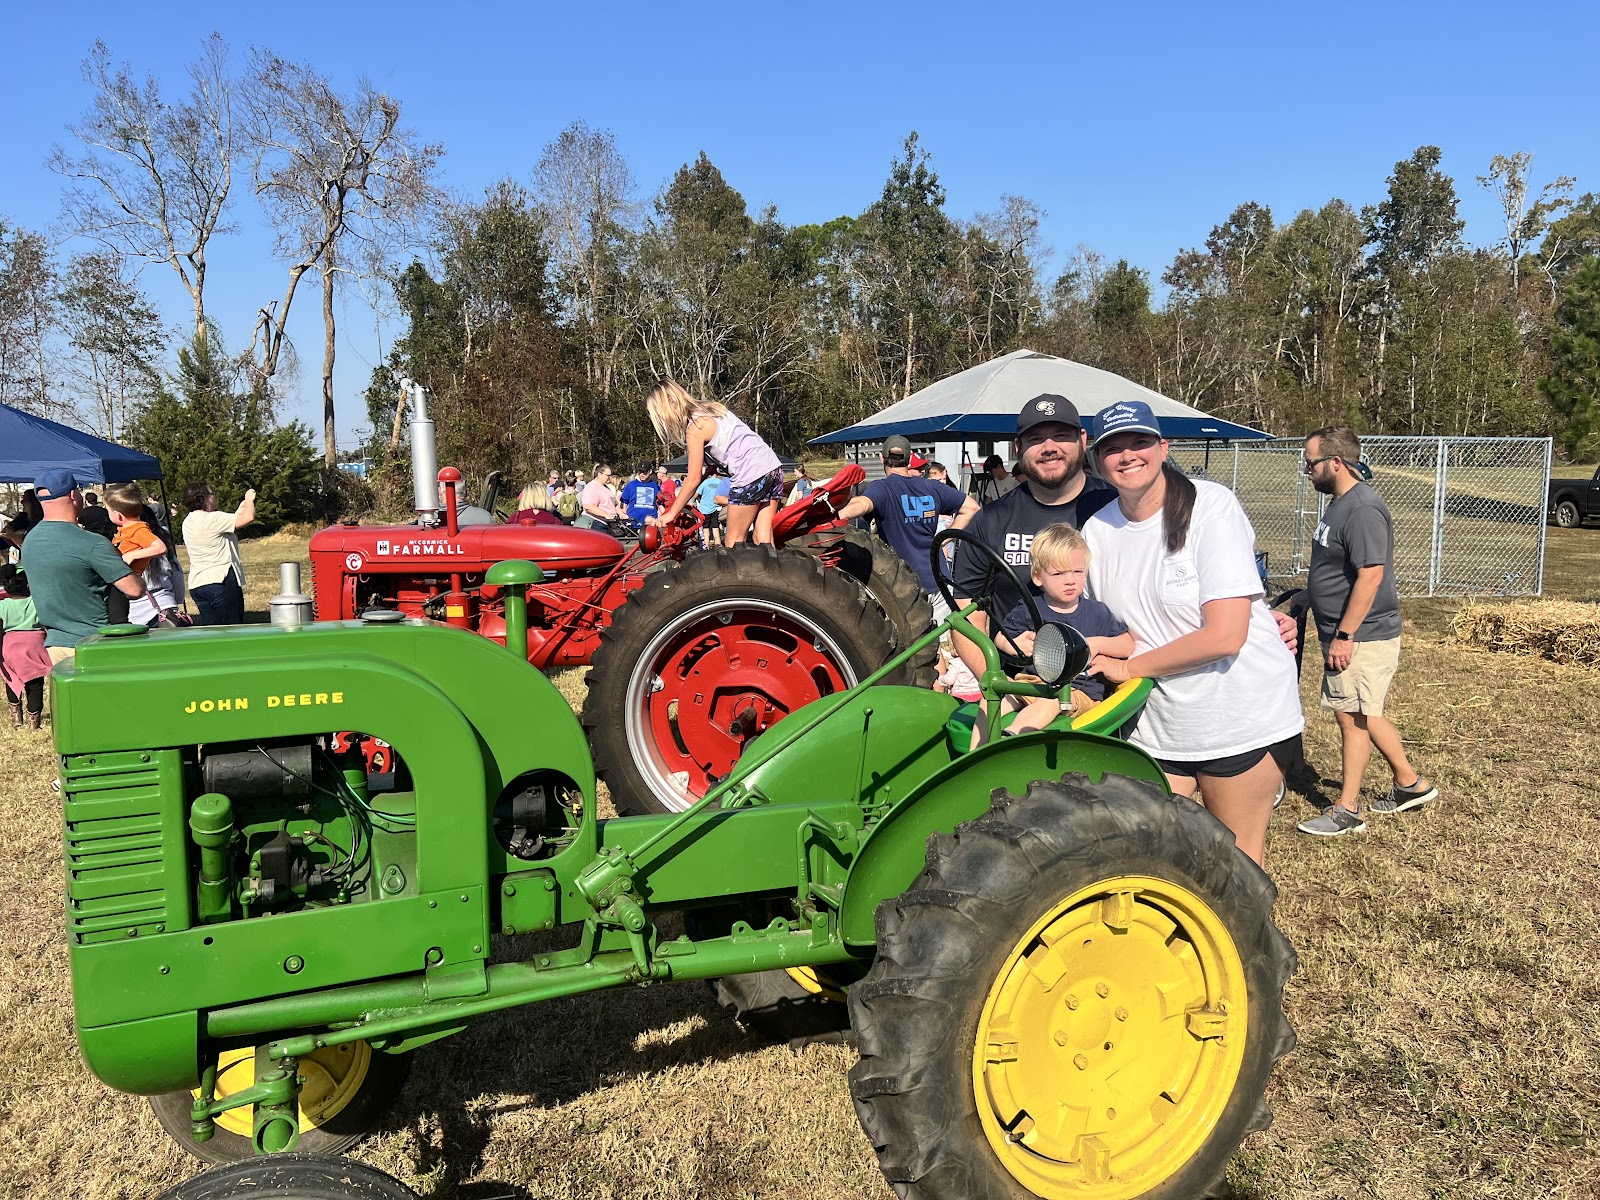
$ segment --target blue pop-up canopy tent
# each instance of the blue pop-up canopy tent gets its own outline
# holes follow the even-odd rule
[[[856,424],[811,440],[813,444],[877,442],[893,434],[932,440],[935,434],[957,435],[944,441],[972,438],[1012,439],[1016,434],[1016,416],[1027,400],[1044,393],[1061,394],[1073,402],[1092,434],[1092,415],[1116,403],[1139,400],[1149,405],[1168,440],[1259,440],[1271,437],[1265,432],[1223,420],[1169,398],[1114,373],[1024,348],[938,381]]]
[[[30,483],[46,469],[67,468],[81,481],[106,483],[162,478],[160,463],[155,457],[8,406],[0,405],[0,483]]]

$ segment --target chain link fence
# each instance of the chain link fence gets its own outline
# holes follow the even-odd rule
[[[1376,436],[1362,438],[1363,456],[1373,471],[1372,485],[1389,506],[1395,529],[1395,583],[1402,597],[1475,595],[1522,596],[1543,594],[1545,516],[1552,447],[1550,438],[1437,438]],[[1258,552],[1265,553],[1269,590],[1273,594],[1305,582],[1314,533],[1327,499],[1313,488],[1302,470],[1303,442],[1286,440],[1225,446],[1173,443],[1172,461],[1192,475],[1229,485],[1238,495],[1255,529]]]

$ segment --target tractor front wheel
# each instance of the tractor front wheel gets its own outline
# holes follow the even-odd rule
[[[300,1060],[298,1069],[305,1082],[300,1095],[300,1136],[295,1150],[310,1154],[335,1155],[363,1140],[396,1099],[410,1072],[411,1053],[394,1055],[373,1051],[367,1042],[359,1041],[326,1047]],[[158,1121],[174,1140],[195,1157],[216,1165],[253,1157],[252,1128],[254,1109],[250,1105],[228,1110],[215,1119],[215,1131],[209,1141],[195,1142],[191,1129],[191,1110],[198,1091],[182,1090],[151,1097],[149,1102]],[[217,1097],[224,1097],[252,1085],[255,1080],[255,1047],[226,1050],[218,1056]]]
[[[588,691],[581,715],[598,769],[620,813],[683,811],[729,773],[747,745],[779,720],[818,698],[846,690],[884,665],[898,651],[896,634],[866,592],[841,572],[825,570],[807,554],[764,547],[740,546],[688,556],[683,563],[649,575],[605,627],[587,679]],[[912,684],[916,674],[908,664],[886,682]]]
[[[847,997],[862,1056],[849,1078],[857,1112],[897,1195],[921,1200],[1044,1196],[1124,1200],[1211,1196],[1242,1137],[1271,1123],[1263,1097],[1273,1065],[1295,1042],[1282,1010],[1282,993],[1296,956],[1270,919],[1275,890],[1267,876],[1237,850],[1228,831],[1200,806],[1144,783],[1109,775],[1099,786],[1072,775],[1058,783],[1036,782],[1021,799],[1002,793],[986,815],[930,840],[927,868],[906,893],[879,905],[875,966]]]
[[[416,1200],[416,1193],[387,1174],[368,1165],[329,1155],[286,1153],[216,1167],[165,1192],[156,1200]]]

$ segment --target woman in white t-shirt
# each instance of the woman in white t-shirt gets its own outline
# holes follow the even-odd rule
[[[1234,832],[1239,849],[1260,864],[1273,801],[1287,768],[1300,758],[1303,723],[1295,662],[1263,600],[1264,592],[1255,563],[1253,530],[1235,495],[1221,484],[1191,480],[1166,462],[1168,447],[1149,408],[1140,402],[1115,405],[1099,414],[1093,452],[1102,475],[1118,490],[1118,500],[1090,518],[1081,530],[1091,546],[1090,590],[1134,632],[1138,650],[1127,660],[1096,658],[1089,669],[1117,682],[1141,676],[1159,680],[1130,739],[1160,763],[1174,792],[1194,796],[1198,787],[1206,807]]]

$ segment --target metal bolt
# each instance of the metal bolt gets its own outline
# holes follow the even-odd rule
[[[1057,1031],[1054,1037],[1056,1044],[1063,1046],[1067,1044],[1069,1040],[1068,1034],[1064,1031]]]
[[[1080,1070],[1086,1070],[1089,1064],[1086,1055],[1080,1054],[1074,1058],[1074,1065]]]
[[[467,903],[469,900],[469,896],[466,894],[460,894],[459,900],[463,903]]]
[[[543,886],[546,891],[551,891],[555,890],[556,884],[555,880],[547,877],[543,881]]]
[[[167,975],[170,974],[170,966],[166,965],[161,965],[158,972],[163,975]]]
[[[437,901],[430,899],[428,902],[428,907],[431,909],[437,908]]]
[[[442,961],[443,957],[442,949],[438,947],[432,947],[426,952],[425,961],[430,965],[436,965]]]
[[[1128,1011],[1125,1007],[1119,1006],[1115,1010],[1114,1015],[1117,1021],[1126,1021],[1129,1015]]]
[[[503,894],[508,897],[516,895],[516,889],[514,884],[508,882],[503,885]]]
[[[1106,998],[1109,994],[1109,989],[1108,985],[1104,983],[1097,984],[1096,991],[1101,998]]]
[[[1079,1007],[1080,1001],[1075,995],[1068,995],[1065,1000],[1066,1007],[1070,1010],[1075,1010]]]
[[[284,968],[287,973],[292,974],[297,974],[303,969],[304,963],[300,955],[291,955],[284,961]]]
[[[477,954],[481,953],[481,945],[473,945],[473,953]]]

